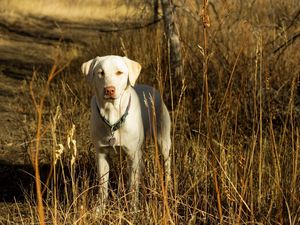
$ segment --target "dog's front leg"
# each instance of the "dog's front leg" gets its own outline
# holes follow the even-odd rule
[[[133,195],[133,204],[134,210],[138,210],[137,209],[139,198],[139,189],[140,173],[142,162],[142,156],[141,151],[140,149],[136,149],[133,154],[129,155],[130,159],[130,163],[128,164],[130,173],[129,176],[129,189],[130,191]]]
[[[108,191],[109,173],[109,166],[108,162],[106,158],[106,154],[101,153],[98,151],[97,150],[96,156],[98,173],[100,180],[100,185],[99,183],[100,188],[99,191],[100,201],[99,205],[100,204],[97,208],[97,214],[104,214],[107,199],[108,195]]]

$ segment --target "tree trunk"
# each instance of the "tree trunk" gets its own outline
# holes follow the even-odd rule
[[[162,7],[164,18],[164,23],[165,31],[167,35],[170,64],[170,71],[172,76],[176,76],[177,77],[182,75],[182,61],[181,50],[180,41],[179,37],[178,30],[176,30],[176,26],[174,12],[173,4],[172,4],[171,0],[161,0]]]

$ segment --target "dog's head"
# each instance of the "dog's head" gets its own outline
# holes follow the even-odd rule
[[[140,73],[141,69],[141,65],[138,63],[125,57],[117,56],[110,55],[110,56],[97,57],[86,62],[82,64],[81,69],[83,74],[86,75],[89,82],[93,87],[99,96],[105,99],[116,99],[120,97],[128,85],[134,86],[137,79]]]

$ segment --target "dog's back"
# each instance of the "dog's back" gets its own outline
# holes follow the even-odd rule
[[[171,120],[166,106],[165,105],[159,92],[154,88],[150,86],[146,85],[142,85],[138,84],[134,88],[137,93],[139,97],[141,108],[145,136],[150,134],[152,137],[155,133],[159,136],[163,135],[164,132],[170,135]],[[153,129],[154,123],[156,126],[156,130]]]

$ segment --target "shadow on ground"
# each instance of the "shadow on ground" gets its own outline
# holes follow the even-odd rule
[[[26,202],[26,196],[33,192],[35,183],[34,180],[34,173],[33,169],[31,165],[14,165],[0,164],[0,180],[2,181],[0,184],[0,201],[3,201],[7,203],[20,202]],[[49,166],[42,166],[41,171],[42,177],[45,178],[49,170]]]

